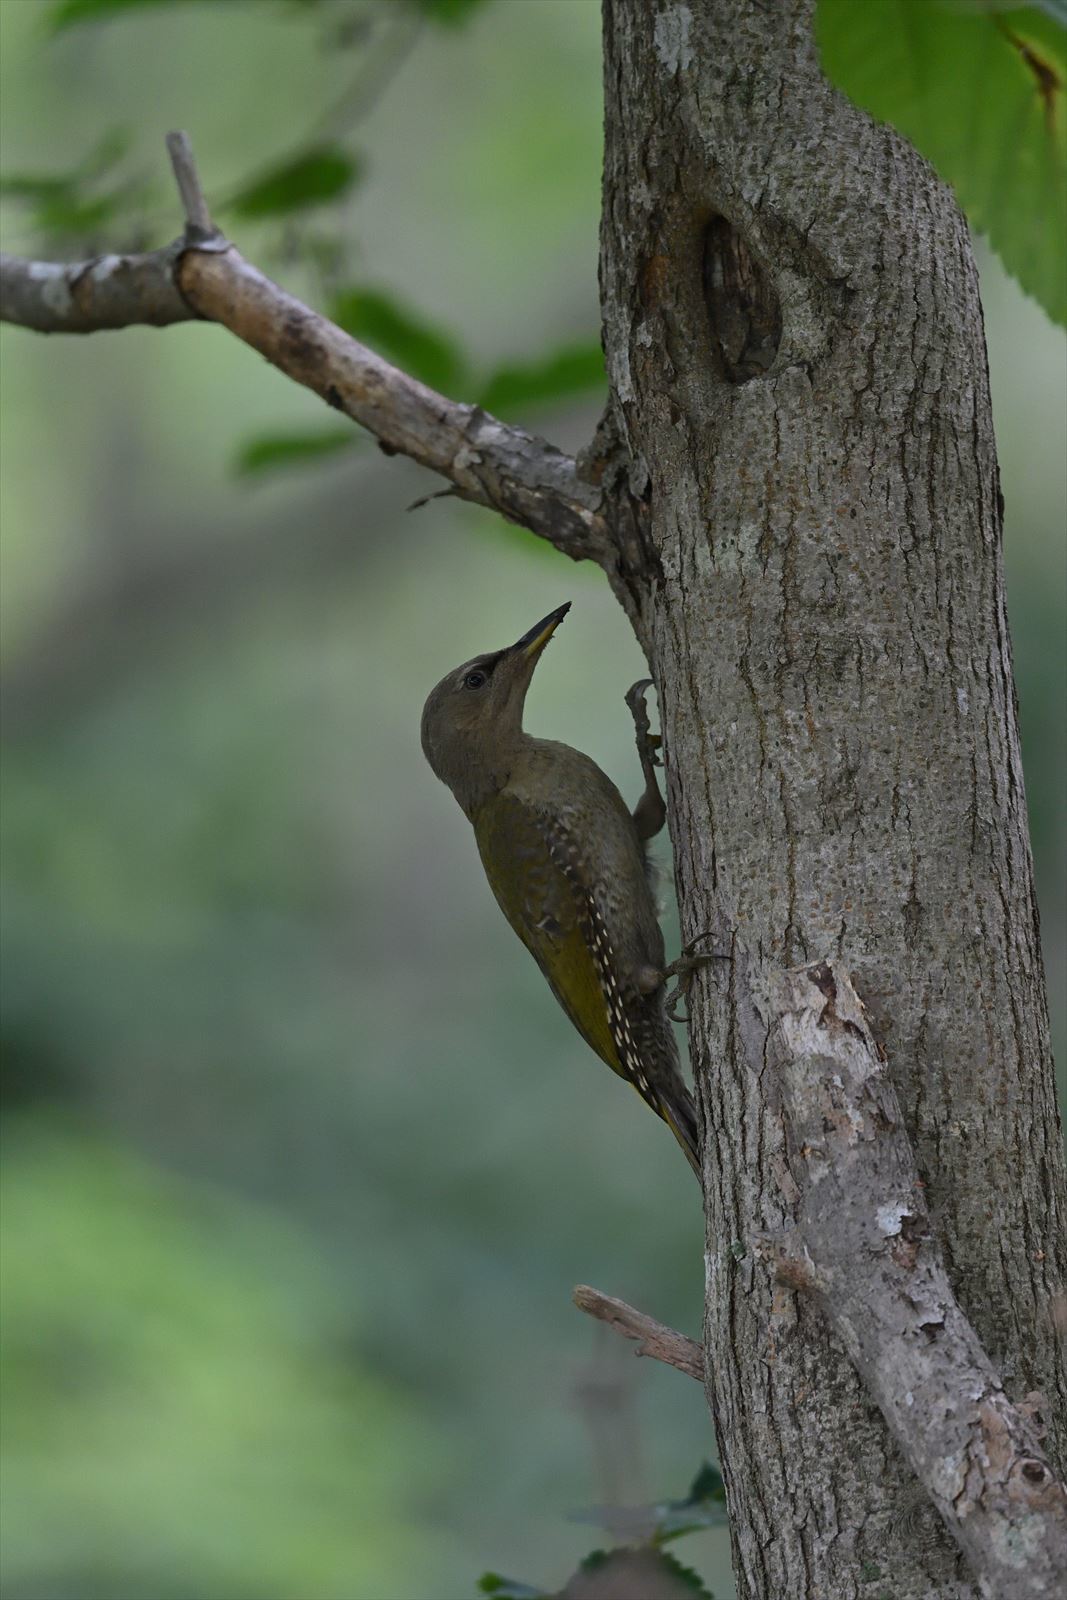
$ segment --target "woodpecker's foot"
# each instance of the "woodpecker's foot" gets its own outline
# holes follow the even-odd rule
[[[653,681],[648,678],[633,683],[624,697],[634,722],[639,755],[642,759],[642,767],[645,765],[644,757],[647,752],[649,766],[662,766],[658,752],[661,745],[661,736],[651,733],[645,699],[648,689],[653,687]]]
[[[634,722],[637,750],[645,782],[645,790],[632,815],[639,838],[644,843],[656,835],[663,827],[666,811],[654,769],[663,765],[659,753],[662,743],[661,735],[651,733],[645,698],[647,691],[652,685],[651,678],[635,682],[624,696]]]
[[[696,946],[703,940],[711,937],[711,932],[706,932],[698,936],[683,948],[681,956],[665,968],[660,979],[664,984],[670,977],[676,977],[679,981],[666,997],[665,1004],[667,1014],[675,1023],[688,1023],[688,1013],[678,1014],[677,1006],[686,998],[695,972],[704,966],[718,960],[732,960],[731,954],[724,952],[696,952]]]

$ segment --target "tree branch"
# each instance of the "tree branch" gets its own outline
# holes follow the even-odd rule
[[[624,1337],[637,1342],[636,1355],[650,1357],[672,1366],[701,1382],[704,1378],[704,1355],[699,1344],[624,1302],[587,1285],[578,1285],[573,1292],[573,1303],[581,1310],[612,1327]]]
[[[396,368],[274,284],[232,249],[220,254],[188,250],[178,265],[177,280],[185,299],[200,315],[221,323],[278,368],[371,431],[387,453],[401,453],[449,479],[460,497],[494,510],[543,537],[574,559],[606,560],[610,546],[598,490],[578,477],[576,462],[539,438],[497,420],[480,409],[449,400]]]
[[[269,280],[215,232],[185,134],[173,134],[167,140],[188,223],[184,239],[155,253],[62,264],[0,256],[0,319],[42,332],[88,332],[145,323],[158,326],[199,317],[220,323],[286,374],[373,433],[386,453],[402,453],[449,480],[457,496],[491,509],[544,538],[573,559],[591,559],[613,573],[617,555],[600,488],[579,474],[577,463],[542,439],[497,420],[478,407],[451,401],[405,374]]]
[[[175,269],[183,242],[148,254],[111,254],[80,262],[62,263],[23,259],[0,252],[0,320],[44,333],[88,333],[137,325],[163,326],[196,319],[196,314],[183,298],[175,280]]]
[[[778,1281],[811,1294],[825,1311],[915,1473],[988,1591],[1004,1600],[1067,1593],[1067,1493],[1048,1465],[1027,1407],[1013,1406],[952,1290],[931,1224],[894,1087],[849,976],[841,964],[820,964],[778,975],[771,983],[770,1008],[778,1042],[792,1174],[799,1188],[796,1235],[761,1245],[758,1254],[773,1258]]]

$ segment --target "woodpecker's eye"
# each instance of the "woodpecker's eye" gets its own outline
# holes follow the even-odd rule
[[[487,676],[481,669],[474,669],[465,676],[464,683],[464,688],[475,690],[483,687],[487,680]]]

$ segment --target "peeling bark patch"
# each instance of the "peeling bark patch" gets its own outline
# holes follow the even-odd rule
[[[712,330],[723,364],[724,373],[729,382],[740,384],[768,372],[778,353],[782,330],[781,305],[772,280],[743,237],[725,217],[715,215],[705,229],[703,245],[703,281],[705,301]]]
[[[902,1230],[903,1217],[907,1214],[906,1207],[897,1203],[889,1205],[880,1206],[877,1210],[876,1217],[879,1228],[882,1233],[888,1236],[899,1234]]]

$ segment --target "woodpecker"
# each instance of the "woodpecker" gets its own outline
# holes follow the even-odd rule
[[[550,613],[508,648],[475,657],[447,674],[428,696],[422,716],[422,747],[433,772],[451,791],[472,825],[488,882],[506,918],[539,965],[555,997],[586,1042],[668,1124],[699,1180],[700,1160],[696,1108],[682,1075],[664,996],[665,977],[693,963],[664,964],[664,944],[649,879],[645,845],[662,825],[665,813],[654,771],[653,745],[642,700],[648,681],[636,684],[626,697],[634,716],[646,789],[632,815],[616,787],[590,757],[562,743],[533,737],[522,730],[524,701],[537,662],[569,608],[569,602]]]

